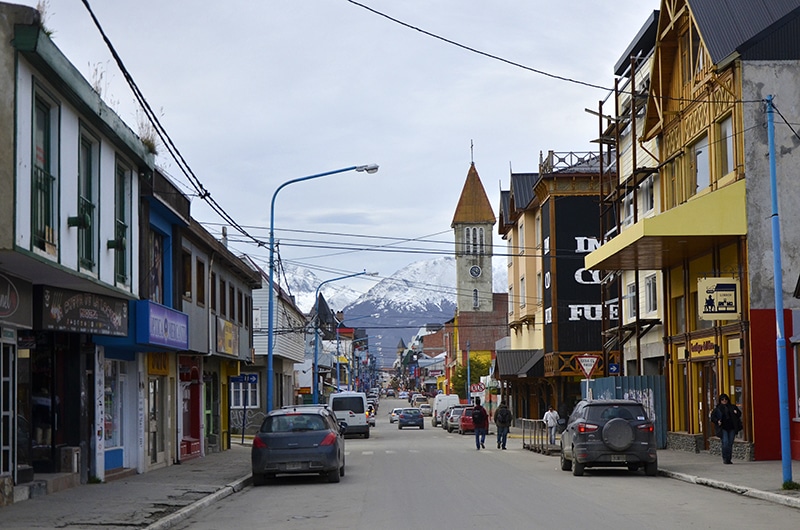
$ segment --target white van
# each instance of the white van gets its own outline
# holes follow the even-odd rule
[[[365,393],[352,391],[344,391],[331,394],[329,398],[328,408],[334,412],[338,421],[346,423],[346,434],[362,434],[365,439],[369,437],[370,433],[367,417],[367,398]]]
[[[456,405],[460,403],[460,397],[456,394],[437,394],[434,399],[432,409],[432,426],[436,427],[439,425],[440,417],[442,412],[452,405]]]

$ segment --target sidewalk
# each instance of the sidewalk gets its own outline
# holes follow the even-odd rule
[[[170,528],[199,510],[240,490],[250,484],[250,448],[235,441],[230,450],[161,469],[100,485],[83,485],[71,489],[21,502],[0,509],[0,529],[64,528],[117,529],[145,528],[149,530],[160,530]],[[704,453],[699,454],[668,450],[658,452],[660,472],[662,476],[711,487],[795,508],[800,508],[800,492],[782,490],[782,463],[778,461],[754,462],[734,461],[734,465],[723,465],[720,457]],[[512,429],[509,446],[514,449],[521,447],[521,429]],[[800,483],[800,462],[793,462],[793,479]]]

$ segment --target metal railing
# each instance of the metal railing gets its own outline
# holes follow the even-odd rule
[[[558,444],[553,445],[549,443],[548,431],[543,419],[529,419],[519,418],[518,422],[522,429],[523,448],[536,452],[547,454],[561,450]]]

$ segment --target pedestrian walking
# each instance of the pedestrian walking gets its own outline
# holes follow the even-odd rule
[[[472,417],[474,426],[475,440],[477,449],[485,448],[485,439],[488,428],[488,414],[485,408],[481,405],[481,401],[479,397],[475,397],[475,404],[472,413]]]
[[[497,428],[497,448],[504,450],[506,449],[507,438],[513,418],[512,414],[505,403],[501,401],[494,417],[494,421]]]
[[[544,415],[543,420],[547,429],[548,433],[548,443],[551,445],[555,445],[556,432],[558,424],[560,417],[558,413],[553,406],[550,406],[548,411]]]
[[[728,395],[724,393],[719,396],[718,403],[712,413],[710,418],[716,429],[716,435],[720,438],[722,450],[722,458],[724,464],[732,464],[732,455],[734,439],[737,433],[742,430],[743,426],[741,418],[742,414],[740,409],[735,405],[731,403]]]

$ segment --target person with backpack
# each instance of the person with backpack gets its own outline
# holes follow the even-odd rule
[[[475,440],[477,449],[485,448],[485,439],[488,429],[488,414],[485,408],[481,405],[481,401],[479,397],[475,397],[475,404],[472,413],[472,417],[474,426]]]
[[[513,418],[512,414],[505,403],[501,401],[494,417],[494,421],[497,427],[497,448],[505,451],[507,438]]]

